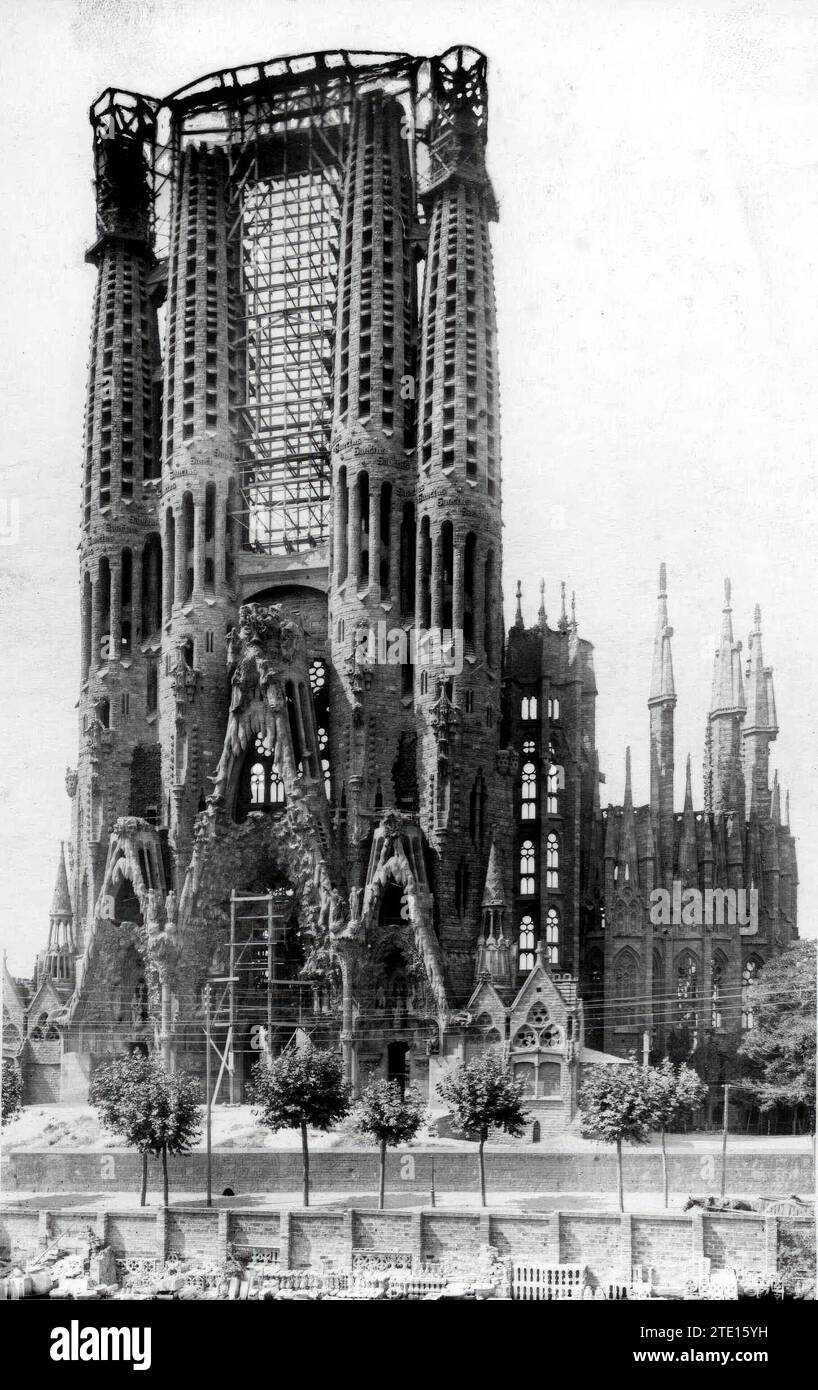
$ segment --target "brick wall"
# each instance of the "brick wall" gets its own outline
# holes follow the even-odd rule
[[[676,1285],[691,1272],[694,1260],[707,1253],[715,1268],[730,1267],[774,1273],[777,1262],[777,1222],[752,1213],[649,1215],[582,1212],[507,1214],[503,1212],[426,1210],[415,1213],[300,1209],[278,1212],[154,1207],[140,1212],[54,1211],[8,1208],[0,1212],[0,1250],[22,1260],[62,1234],[80,1236],[90,1227],[121,1256],[163,1257],[178,1254],[193,1259],[219,1260],[226,1255],[229,1243],[278,1247],[282,1266],[295,1268],[350,1267],[354,1252],[375,1250],[411,1253],[416,1260],[472,1259],[482,1245],[491,1244],[506,1258],[584,1265],[599,1282],[622,1276],[636,1263],[650,1266],[663,1284]],[[809,1217],[791,1223],[808,1229]]]
[[[136,1154],[125,1150],[95,1151],[80,1150],[42,1151],[20,1149],[7,1154],[6,1190],[50,1192],[139,1190],[140,1162]],[[531,1151],[493,1147],[486,1151],[487,1188],[515,1192],[615,1191],[615,1156],[607,1152],[541,1154]],[[414,1149],[396,1151],[388,1155],[386,1182],[388,1192],[429,1193],[433,1165],[436,1192],[472,1190],[477,1184],[476,1149],[426,1151]],[[216,1151],[213,1156],[213,1191],[219,1193],[229,1185],[238,1196],[251,1192],[300,1191],[302,1180],[301,1157],[298,1151]],[[812,1155],[806,1150],[795,1153],[742,1152],[727,1156],[727,1191],[752,1196],[762,1193],[811,1193],[814,1186]],[[311,1156],[311,1181],[315,1191],[378,1191],[378,1156],[374,1150],[351,1149],[314,1152]],[[669,1155],[671,1190],[701,1194],[717,1192],[720,1176],[719,1157],[685,1152]],[[627,1193],[661,1191],[661,1160],[659,1150],[644,1149],[628,1152],[624,1158],[624,1180]],[[205,1191],[205,1154],[196,1153],[168,1160],[172,1192]],[[149,1162],[149,1185],[152,1192],[161,1190],[161,1165]]]

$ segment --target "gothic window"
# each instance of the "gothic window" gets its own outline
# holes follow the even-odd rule
[[[548,769],[547,788],[547,810],[550,815],[560,815],[560,793],[564,787],[564,766],[551,762]],[[553,750],[549,751],[549,756],[553,758]]]
[[[684,952],[677,962],[676,975],[677,1013],[678,1024],[695,1032],[696,1028],[696,1011],[698,991],[698,962],[691,952]]]
[[[514,1047],[518,1049],[527,1049],[536,1048],[538,1041],[536,1032],[528,1024],[524,1024],[518,1031],[515,1036],[513,1042]]]
[[[531,738],[523,740],[522,750],[523,754],[527,756],[533,755],[535,752],[535,741]]]
[[[325,792],[328,801],[331,800],[331,778],[330,763],[328,759],[324,758],[321,761]]]
[[[536,820],[537,780],[537,775],[535,766],[533,762],[529,761],[523,765],[521,781],[521,819],[526,820]]]
[[[550,890],[559,888],[560,853],[558,837],[553,832],[548,835],[546,843],[546,885]]]
[[[521,701],[521,717],[522,721],[527,722],[535,721],[537,717],[538,704],[536,696],[524,696]]]
[[[317,695],[324,687],[326,680],[326,669],[322,660],[315,660],[310,664],[309,671],[309,679],[313,695]]]
[[[638,981],[638,964],[635,955],[628,949],[619,954],[615,963],[614,974],[616,1009],[616,1025],[622,1027],[633,1027],[638,1025],[638,1011],[636,1007],[639,992]]]
[[[719,953],[712,957],[711,972],[711,1026],[716,1029],[723,1028],[723,1012],[725,965],[725,958]]]
[[[275,768],[273,758],[273,740],[270,734],[257,734],[252,751],[248,756],[237,795],[236,810],[236,821],[242,821],[250,810],[272,812],[282,809],[286,804],[286,793],[283,780]]]
[[[488,704],[485,709],[485,718],[486,726],[490,728],[494,726],[494,707]]]
[[[549,1021],[549,1015],[546,1005],[541,1000],[537,1000],[529,1011],[527,1021],[534,1027],[538,1029],[543,1028]]]
[[[495,1028],[491,1028],[486,1032],[485,1036],[486,1044],[495,1045],[502,1042],[501,1033]]]
[[[548,908],[546,915],[545,928],[546,955],[551,964],[555,965],[559,964],[560,946],[560,916],[558,910],[553,906]]]
[[[540,1034],[540,1047],[549,1049],[562,1047],[562,1037],[561,1030],[553,1023],[549,1023]]]
[[[519,947],[518,966],[520,971],[527,973],[533,969],[535,957],[535,931],[532,917],[526,913],[521,919],[519,927]]]
[[[757,983],[762,963],[755,957],[750,957],[745,964],[742,971],[741,1001],[742,1007],[742,1029],[748,1031],[755,1027],[756,1019],[752,996],[752,987]]]
[[[266,778],[264,766],[260,763],[256,763],[251,767],[250,780],[250,785],[251,801],[254,805],[259,806],[264,804],[266,792]]]
[[[532,840],[525,840],[521,846],[520,855],[520,882],[519,891],[521,895],[530,896],[536,892],[535,877],[536,858],[534,846]]]
[[[428,670],[422,669],[420,677],[420,691],[421,695],[426,695],[428,692]]]
[[[560,719],[560,702],[558,697],[555,696],[548,699],[548,712],[550,720],[557,721]]]

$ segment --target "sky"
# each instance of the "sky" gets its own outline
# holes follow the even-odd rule
[[[394,0],[387,6],[303,0],[0,0],[3,31],[0,287],[7,328],[1,339],[3,445],[0,451],[0,831],[0,928],[12,970],[27,974],[46,934],[59,845],[70,829],[64,767],[76,764],[79,645],[77,557],[82,422],[94,272],[82,259],[95,230],[88,105],[108,85],[160,96],[210,70],[286,54],[337,47],[436,53],[460,42],[489,55],[489,164],[501,211],[493,234],[498,303],[503,452],[505,594],[509,621],[519,577],[526,621],[535,620],[542,576],[550,620],[558,618],[560,581],[575,592],[580,633],[595,644],[603,802],[622,800],[625,745],[631,745],[636,803],[648,795],[647,700],[659,562],[667,562],[678,704],[676,712],[677,796],[682,801],[684,756],[692,754],[694,798],[700,803],[703,739],[725,575],[732,577],[736,635],[746,642],[755,602],[762,607],[765,660],[774,666],[780,733],[772,749],[799,841],[801,934],[815,935],[816,868],[810,858],[818,824],[815,697],[816,371],[818,348],[818,6],[783,0],[496,0],[490,5],[442,0]]]

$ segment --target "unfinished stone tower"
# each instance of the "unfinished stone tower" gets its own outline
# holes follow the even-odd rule
[[[97,1059],[130,1049],[161,1049],[168,1064],[203,1071],[208,998],[221,1095],[240,1099],[253,1061],[305,1036],[340,1047],[354,1087],[377,1074],[433,1092],[441,1071],[487,1047],[500,1047],[525,1080],[540,1123],[570,1123],[582,1061],[605,1059],[586,1048],[583,993],[593,1001],[595,1044],[620,1053],[612,1012],[623,936],[634,994],[651,989],[644,889],[707,862],[708,831],[674,814],[672,669],[664,580],[650,705],[651,806],[600,812],[593,651],[565,607],[549,627],[543,599],[535,628],[503,633],[499,389],[490,225],[498,213],[487,168],[486,58],[459,46],[440,57],[329,51],[211,74],[161,100],[109,89],[92,107],[98,230],[88,258],[96,269],[83,472],[80,559],[82,618],[79,763],[66,776],[74,820],[34,992],[7,983],[21,1048],[33,998],[47,1055],[36,1094],[82,1095]],[[776,716],[756,623],[750,709],[745,709],[732,628],[723,639],[707,738],[714,855],[757,853],[782,885],[792,851],[766,780]],[[726,967],[739,980],[739,938]]]

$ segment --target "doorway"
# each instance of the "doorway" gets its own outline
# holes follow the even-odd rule
[[[388,1044],[387,1055],[387,1063],[388,1081],[397,1082],[402,1098],[404,1095],[408,1079],[407,1070],[407,1055],[409,1048],[408,1042],[395,1041]]]

